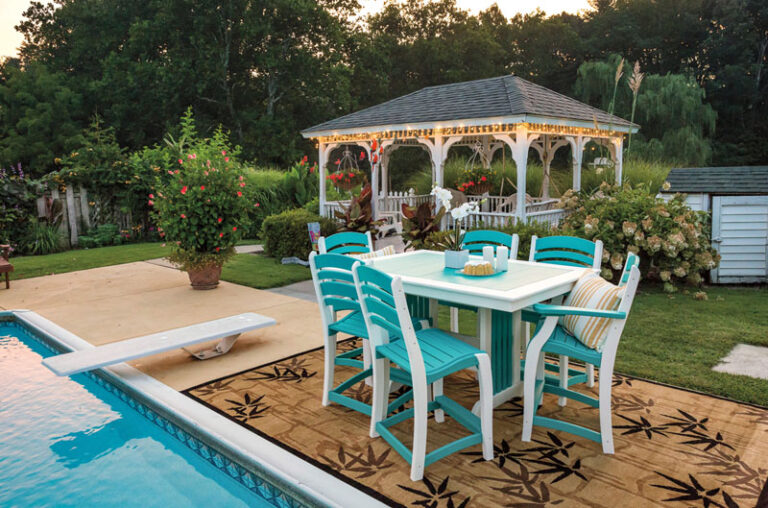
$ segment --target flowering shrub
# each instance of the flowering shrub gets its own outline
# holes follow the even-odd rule
[[[211,265],[221,265],[234,254],[234,247],[241,234],[242,223],[249,207],[253,206],[243,194],[245,184],[240,165],[230,158],[224,142],[226,138],[219,132],[213,139],[200,142],[165,171],[171,178],[158,179],[154,191],[148,195],[148,204],[154,207],[154,216],[162,237],[174,248],[169,260],[180,265],[184,270],[204,268]]]
[[[645,276],[663,281],[665,290],[669,292],[675,291],[675,283],[683,280],[696,285],[702,282],[702,273],[714,269],[719,261],[719,256],[709,243],[709,227],[706,213],[693,211],[685,203],[685,195],[677,195],[667,202],[650,194],[645,187],[613,186],[605,183],[593,194],[568,192],[562,196],[562,206],[572,212],[563,222],[562,233],[594,240],[599,239],[604,243],[603,264],[603,276],[610,279],[623,267],[628,250],[641,256],[641,269]]]
[[[495,176],[495,170],[491,168],[474,167],[469,169],[465,169],[460,175],[456,183],[456,188],[460,191],[469,194],[475,194],[479,195],[489,191],[493,185],[493,180]]]

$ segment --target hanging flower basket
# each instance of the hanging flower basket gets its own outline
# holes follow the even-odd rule
[[[326,178],[331,181],[336,188],[341,191],[349,191],[365,182],[365,177],[363,173],[359,171],[338,171],[328,175]]]
[[[473,154],[468,160],[464,170],[456,182],[456,189],[467,194],[477,195],[481,195],[487,192],[490,192],[493,187],[493,178],[495,175],[494,169],[482,167],[481,160],[482,145],[479,142],[475,145]]]

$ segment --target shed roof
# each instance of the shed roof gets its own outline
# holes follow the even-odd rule
[[[670,170],[667,180],[670,184],[670,189],[662,192],[669,193],[677,193],[738,194],[768,194],[768,166],[726,166],[722,167],[674,168]]]
[[[399,125],[456,121],[489,118],[534,116],[537,121],[548,118],[574,120],[591,124],[596,120],[601,124],[626,129],[639,127],[626,120],[516,76],[509,75],[492,78],[428,87],[374,106],[305,129],[302,133],[306,136],[321,132]],[[524,118],[519,121],[532,121]]]

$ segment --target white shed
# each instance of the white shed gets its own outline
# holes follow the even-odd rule
[[[671,187],[660,195],[666,199],[677,193],[687,193],[687,202],[693,209],[711,212],[712,222],[712,243],[721,255],[720,266],[711,272],[712,283],[759,283],[768,281],[768,166],[744,166],[736,167],[677,168],[671,170],[667,179]]]

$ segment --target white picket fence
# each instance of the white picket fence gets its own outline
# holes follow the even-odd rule
[[[461,227],[465,229],[494,228],[501,228],[513,225],[517,223],[517,216],[508,213],[492,212],[485,212],[482,211],[471,214],[461,221]],[[529,223],[545,224],[551,229],[559,226],[560,222],[566,215],[565,209],[554,209],[527,213],[526,220]]]

